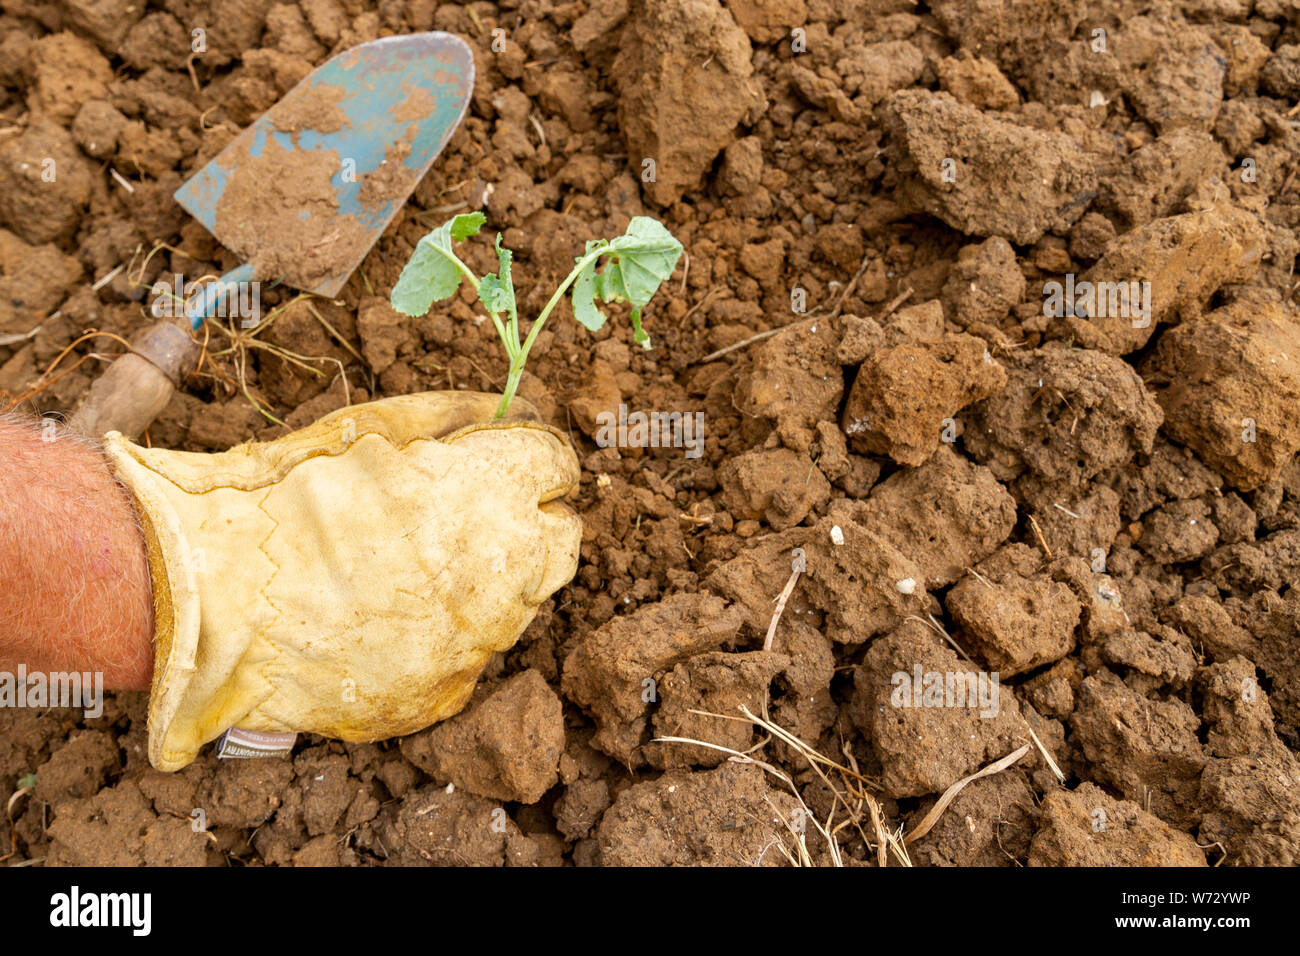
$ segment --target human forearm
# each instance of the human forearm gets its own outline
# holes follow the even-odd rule
[[[0,671],[14,672],[21,663],[30,671],[101,671],[106,688],[141,689],[148,688],[153,664],[152,637],[153,613],[143,537],[130,496],[112,475],[102,454],[91,444],[12,416],[0,416]]]

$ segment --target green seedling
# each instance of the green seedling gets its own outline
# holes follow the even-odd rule
[[[514,254],[502,245],[500,233],[496,238],[498,272],[478,277],[454,252],[453,245],[477,234],[487,218],[479,211],[456,216],[421,239],[392,291],[390,302],[396,311],[415,318],[426,314],[434,302],[449,299],[467,278],[491,318],[509,359],[507,382],[495,418],[505,416],[515,395],[531,348],[549,316],[570,288],[574,317],[592,332],[599,330],[608,319],[596,302],[630,302],[634,340],[647,350],[651,347],[649,335],[642,329],[642,310],[660,286],[672,273],[682,253],[682,246],[659,221],[646,217],[633,217],[625,234],[614,239],[588,241],[572,272],[559,286],[534,321],[522,342],[511,267]],[[597,271],[602,259],[606,260],[602,271]]]

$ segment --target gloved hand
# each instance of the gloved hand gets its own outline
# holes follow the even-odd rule
[[[578,459],[561,433],[530,420],[491,421],[499,396],[445,392],[402,396],[341,409],[308,427],[272,442],[243,444],[218,455],[145,449],[110,431],[104,448],[117,474],[135,496],[147,544],[156,612],[156,658],[149,709],[149,759],[161,771],[179,770],[229,727],[265,732],[310,732],[351,741],[370,741],[410,733],[456,713],[465,705],[490,654],[512,646],[544,600],[576,573],[582,523],[560,500],[579,483]],[[513,411],[532,407],[517,399]]]

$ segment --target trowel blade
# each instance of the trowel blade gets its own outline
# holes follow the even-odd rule
[[[308,75],[176,192],[174,197],[224,245],[253,265],[259,281],[279,281],[324,296],[336,296],[443,148],[464,115],[473,88],[474,66],[471,50],[460,38],[440,31],[378,39],[340,53]]]

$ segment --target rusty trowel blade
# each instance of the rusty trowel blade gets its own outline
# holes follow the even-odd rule
[[[223,244],[253,265],[259,280],[277,280],[327,297],[337,294],[443,148],[463,116],[474,85],[473,55],[463,40],[448,33],[432,32],[378,39],[347,50],[315,69],[175,193],[175,198]]]

